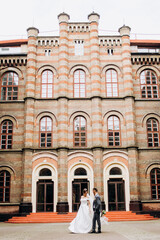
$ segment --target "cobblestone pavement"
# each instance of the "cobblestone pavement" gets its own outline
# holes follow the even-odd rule
[[[0,240],[50,240],[54,239],[61,240],[91,240],[104,240],[102,239],[109,240],[160,240],[160,220],[153,220],[155,221],[135,222],[113,222],[108,225],[103,226],[102,230],[102,234],[73,234],[69,233],[68,228],[69,224],[16,224],[0,223]]]

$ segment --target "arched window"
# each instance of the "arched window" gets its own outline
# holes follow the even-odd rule
[[[160,199],[160,168],[155,168],[153,169],[152,170],[150,174],[151,182],[151,191],[152,199]]]
[[[41,78],[41,97],[44,98],[52,98],[53,96],[53,72],[49,70],[44,70],[46,71],[43,71]]]
[[[158,98],[159,96],[158,82],[156,74],[153,71],[149,70],[144,70],[140,75],[141,92],[142,99],[143,98]]]
[[[86,81],[85,76],[85,72],[82,70],[76,70],[74,73],[74,97],[81,98],[86,97],[86,88],[85,83]]]
[[[110,175],[122,175],[122,173],[121,169],[117,167],[113,167],[110,171]]]
[[[117,73],[114,69],[110,69],[106,71],[106,93],[107,97],[117,97],[118,95],[118,78]]]
[[[0,171],[0,202],[2,203],[9,202],[10,200],[10,173],[7,171]]]
[[[74,173],[75,176],[79,176],[77,175],[82,176],[83,176],[87,175],[87,171],[83,168],[77,168]]]
[[[86,145],[86,119],[84,117],[80,116],[79,116],[75,118],[74,121],[74,146],[77,147],[85,147]]]
[[[2,77],[1,86],[1,100],[17,100],[18,98],[18,75],[16,73],[12,72],[7,72],[9,73],[5,73]]]
[[[108,142],[109,146],[119,146],[120,144],[120,122],[118,117],[114,116],[110,116],[108,119]]]
[[[51,147],[52,145],[52,121],[50,117],[43,117],[40,121],[40,147]]]
[[[45,168],[43,169],[41,169],[39,175],[40,176],[52,176],[52,174],[50,170],[51,169]]]
[[[11,149],[12,147],[13,130],[13,124],[10,120],[6,120],[2,122],[1,127],[1,134],[0,138],[1,142],[1,149]]]
[[[148,147],[158,147],[159,145],[159,140],[160,136],[159,129],[159,124],[157,120],[153,118],[151,118],[147,120],[147,131],[148,143]]]

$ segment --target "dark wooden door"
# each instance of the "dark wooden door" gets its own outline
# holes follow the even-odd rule
[[[54,182],[50,180],[40,180],[37,184],[37,212],[53,212],[54,210]]]
[[[124,181],[121,179],[113,179],[108,181],[108,199],[109,211],[124,211],[125,209],[125,190]]]
[[[80,200],[83,193],[83,189],[85,188],[88,189],[89,192],[89,181],[86,179],[76,179],[78,180],[74,180],[72,183],[72,211],[74,212],[78,211],[80,204]]]

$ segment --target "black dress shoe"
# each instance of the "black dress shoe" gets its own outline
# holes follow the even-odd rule
[[[102,232],[100,231],[97,232],[98,234]]]
[[[92,231],[88,233],[91,233],[89,234],[96,233],[96,231]]]

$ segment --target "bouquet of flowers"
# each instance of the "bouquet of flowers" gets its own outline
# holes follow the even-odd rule
[[[108,219],[109,218],[105,217],[106,211],[104,210],[102,210],[100,220],[101,220],[101,224],[105,224],[108,225]]]
[[[106,213],[106,211],[104,210],[102,210],[101,215],[102,218]]]

